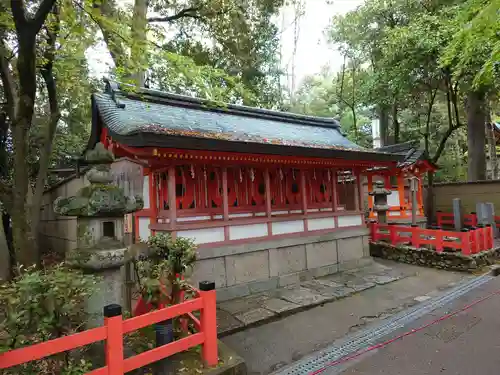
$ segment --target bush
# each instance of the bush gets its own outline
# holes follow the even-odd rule
[[[149,253],[148,257],[143,257],[135,262],[135,266],[139,288],[141,294],[145,300],[158,307],[159,304],[173,304],[177,303],[176,299],[178,292],[182,286],[182,277],[193,264],[196,260],[197,256],[196,251],[196,246],[192,240],[185,238],[179,237],[174,241],[169,234],[159,233],[148,238]]]
[[[86,313],[84,307],[85,300],[95,289],[96,280],[92,276],[86,275],[76,270],[66,267],[63,262],[52,267],[41,269],[30,268],[20,271],[18,276],[10,282],[0,285],[0,353],[64,336],[83,330],[89,317]],[[71,375],[82,374],[90,370],[91,364],[82,357],[84,349],[80,349],[32,362],[8,370],[3,374],[60,374]]]

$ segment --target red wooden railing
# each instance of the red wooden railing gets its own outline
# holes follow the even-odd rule
[[[196,297],[187,301],[125,320],[122,319],[121,306],[116,304],[104,306],[104,326],[22,348],[13,350],[0,354],[0,370],[77,348],[100,341],[105,340],[106,366],[92,371],[85,375],[120,375],[160,360],[198,345],[202,345],[202,358],[207,366],[215,366],[218,362],[216,311],[216,293],[212,282],[202,282],[199,290],[195,290]],[[198,331],[181,339],[128,358],[124,358],[123,345],[123,335],[150,325],[181,316],[187,316],[193,319],[194,325]],[[196,319],[192,314],[193,311],[200,311],[200,320]]]
[[[460,232],[449,231],[438,229],[423,229],[417,226],[413,227],[390,225],[383,225],[376,223],[370,223],[371,231],[371,240],[376,241],[385,240],[394,245],[407,243],[414,247],[418,248],[424,245],[429,245],[438,252],[442,252],[446,248],[450,248],[459,250],[465,255],[469,255],[493,248],[493,234],[491,226],[469,230],[465,229]]]
[[[438,211],[436,214],[436,218],[437,226],[454,226],[454,217],[453,213],[447,213]],[[469,214],[464,214],[464,226],[477,226],[478,222],[476,213]],[[494,216],[495,223],[497,228],[500,228],[500,216]]]

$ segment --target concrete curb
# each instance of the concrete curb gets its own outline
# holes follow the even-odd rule
[[[280,313],[272,313],[275,315],[268,317],[264,318],[255,322],[236,327],[225,330],[218,333],[218,337],[222,338],[233,334],[239,332],[266,324],[283,319],[283,318],[320,306],[353,296],[366,290],[373,288],[378,285],[374,283],[374,285],[368,288],[361,290],[357,291],[355,290],[351,293],[347,295],[340,297],[326,297],[320,301],[305,305],[290,309]],[[394,280],[394,282],[402,279],[402,278]]]

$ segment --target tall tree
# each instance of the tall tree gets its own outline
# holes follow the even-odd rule
[[[254,104],[262,106],[275,106],[280,96],[277,83],[281,75],[276,54],[278,46],[277,29],[271,20],[284,2],[280,0],[255,0],[248,2],[244,8],[237,1],[209,0],[179,0],[171,2],[135,0],[133,17],[113,0],[103,0],[94,4],[95,19],[99,22],[105,40],[116,67],[115,72],[123,78],[132,77],[139,71],[148,71],[152,84],[175,91],[187,91],[182,85],[175,87],[172,83],[165,85],[165,74],[169,69],[164,62],[168,61],[178,69],[183,65],[192,90],[199,95],[206,96],[203,90],[205,74],[195,78],[188,72],[191,66],[209,66],[225,73],[227,79],[217,83],[219,87],[234,91],[234,82],[239,81],[246,89],[246,95],[236,95],[236,100],[241,100],[246,104]],[[119,31],[114,31],[115,26],[109,19],[117,19],[123,26]],[[133,47],[129,53],[127,46],[129,37],[133,40]],[[179,55],[187,57],[181,60]]]

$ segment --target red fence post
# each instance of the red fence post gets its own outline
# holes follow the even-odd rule
[[[482,224],[478,224],[478,230],[477,228],[478,238],[478,252],[485,250],[485,241],[486,239],[484,235],[485,234],[484,230],[484,226]]]
[[[437,226],[442,226],[443,214],[442,212],[438,210],[436,213],[436,216]]]
[[[389,223],[389,240],[392,245],[396,245],[397,243],[397,231],[395,226],[391,223]]]
[[[470,233],[471,250],[473,254],[477,252],[478,247],[477,234],[477,228],[473,227],[472,227],[469,233]]]
[[[437,252],[442,252],[444,247],[443,246],[443,237],[441,231],[441,229],[434,229],[435,244],[435,248]]]
[[[418,248],[420,247],[420,228],[417,224],[413,224],[411,225],[412,229],[412,233],[411,242],[413,247]]]
[[[203,281],[199,283],[200,296],[203,300],[203,308],[201,312],[200,322],[201,324],[201,329],[204,335],[204,340],[202,352],[202,356],[206,366],[215,366],[218,362],[218,348],[217,333],[216,310],[216,299],[215,282]]]
[[[377,233],[377,224],[375,221],[371,221],[369,224],[370,229],[371,241],[375,242],[378,240]]]
[[[112,304],[104,307],[104,323],[107,329],[107,336],[105,350],[107,370],[108,375],[124,375],[123,356],[123,334],[122,311],[121,305],[116,304]]]
[[[476,212],[471,212],[471,224],[469,225],[473,226],[477,226],[478,222],[477,221],[477,217]]]
[[[469,229],[465,228],[461,229],[461,238],[460,236],[462,254],[465,255],[469,255],[471,254],[471,250],[470,235]]]
[[[489,250],[493,248],[494,238],[494,233],[493,228],[491,224],[487,224],[486,227],[487,248],[487,250]]]

